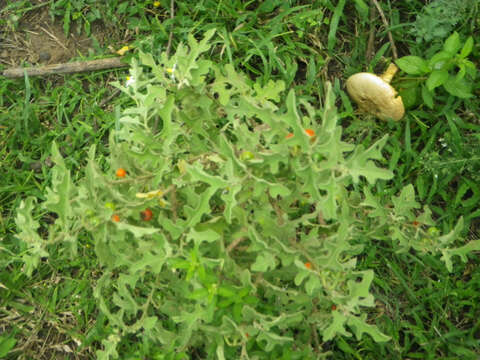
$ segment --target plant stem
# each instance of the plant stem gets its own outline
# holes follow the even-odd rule
[[[385,81],[385,82],[390,83],[393,77],[396,73],[398,71],[398,67],[393,63],[390,63],[389,65],[383,74],[379,76]]]
[[[389,29],[389,25],[384,13],[382,9],[377,0],[372,0],[372,1],[377,9],[385,26],[388,35],[389,41],[391,45],[393,58],[395,61],[398,57],[397,49],[393,38],[392,34]]]

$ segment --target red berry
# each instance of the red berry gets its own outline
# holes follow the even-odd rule
[[[146,209],[140,213],[141,219],[144,221],[150,221],[153,217],[153,212],[149,209],[148,208]]]
[[[304,264],[307,269],[311,269],[312,268],[312,264],[309,262],[307,262]]]
[[[113,214],[111,218],[112,221],[115,222],[119,222],[120,220],[120,218],[118,214]]]
[[[311,137],[315,136],[315,131],[311,129],[306,129],[305,132],[309,137]]]
[[[334,311],[338,308],[337,307],[334,303],[331,307],[331,310]]]
[[[122,168],[118,168],[116,172],[116,176],[120,178],[124,178],[127,174],[126,170]]]

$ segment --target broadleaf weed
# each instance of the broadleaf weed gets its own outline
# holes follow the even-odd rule
[[[49,228],[47,240],[41,238],[31,214],[35,204],[31,198],[22,203],[17,216],[18,237],[28,246],[24,260],[30,275],[55,244],[62,246],[68,256],[75,257],[87,233],[91,237],[102,274],[95,287],[94,297],[112,329],[102,340],[103,350],[96,352],[99,359],[118,358],[120,345],[133,336],[141,336],[156,346],[150,355],[172,357],[176,353],[192,352],[246,358],[247,354],[285,353],[295,342],[305,358],[314,358],[312,340],[297,342],[315,331],[326,341],[341,336],[361,338],[367,334],[376,342],[384,342],[390,339],[368,321],[365,309],[376,306],[370,288],[375,275],[371,269],[357,270],[357,258],[369,241],[389,242],[400,253],[411,251],[441,255],[451,271],[453,255],[466,261],[466,255],[480,246],[477,240],[457,249],[453,245],[462,229],[462,221],[451,234],[430,231],[434,226],[430,210],[416,203],[413,185],[406,186],[392,198],[384,199],[375,193],[374,187],[379,181],[392,179],[393,173],[379,166],[384,160],[382,152],[388,137],[383,137],[367,148],[343,141],[331,85],[327,85],[323,109],[317,110],[305,100],[298,100],[293,90],[284,95],[285,84],[281,81],[252,82],[231,65],[221,66],[202,57],[211,47],[212,29],[199,42],[190,34],[187,45],[180,45],[170,58],[164,52],[159,58],[140,52],[139,62],[133,61],[130,73],[133,82],[115,85],[132,99],[132,105],[124,109],[119,119],[120,128],[110,136],[109,170],[104,171],[96,160],[96,147],[90,149],[84,178],[73,181],[55,144],[51,149],[55,165],[43,208],[59,216]],[[141,215],[147,208],[151,211],[149,222]],[[116,172],[120,168],[125,170],[119,178]]]
[[[444,39],[456,28],[463,24],[467,23],[467,18],[478,12],[478,2],[474,0],[434,0],[423,8],[421,13],[417,15],[414,25],[411,31],[416,36],[417,42],[440,42]]]

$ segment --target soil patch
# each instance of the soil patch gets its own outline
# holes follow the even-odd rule
[[[0,64],[6,67],[14,67],[26,64],[34,65],[41,64],[49,64],[65,62],[75,57],[87,55],[94,52],[92,38],[95,38],[102,47],[105,36],[101,26],[92,26],[92,33],[90,38],[81,33],[80,35],[72,33],[65,35],[62,23],[53,21],[48,10],[48,5],[45,5],[23,15],[16,29],[5,26],[0,31]],[[8,11],[0,16],[5,18],[10,15]],[[1,5],[0,9],[5,7]],[[38,2],[37,5],[43,4]]]

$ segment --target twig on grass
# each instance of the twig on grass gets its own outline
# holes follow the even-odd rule
[[[375,7],[372,2],[369,10],[370,12],[370,27],[368,40],[366,54],[366,59],[369,64],[370,62],[373,57],[374,51],[375,31],[375,21],[374,23],[375,15]]]
[[[313,324],[311,324],[311,333],[313,336],[314,341],[315,345],[314,350],[315,353],[319,353],[321,349],[321,347],[319,339],[317,332],[317,327]]]
[[[173,185],[172,191],[170,195],[170,199],[172,214],[173,223],[175,224],[177,221],[178,216],[177,213],[177,206],[178,206],[176,194],[176,187],[177,186]]]
[[[43,27],[41,25],[40,28],[56,42],[63,48],[68,51],[68,49],[57,37]]]
[[[121,90],[117,88],[115,89],[114,89],[110,95],[105,98],[103,98],[101,102],[100,102],[98,106],[101,108],[104,108],[106,104],[110,102],[113,98],[120,94]]]
[[[228,254],[229,253],[238,245],[243,241],[247,239],[244,237],[240,237],[236,239],[231,243],[229,245],[226,249],[226,253]]]
[[[389,25],[384,13],[382,9],[377,0],[371,0],[375,5],[380,15],[386,29],[390,44],[391,44],[393,58],[396,60],[398,57],[397,49],[391,32],[389,29]]]
[[[175,11],[174,0],[171,0],[170,5],[170,18],[172,21],[166,50],[166,56],[168,59],[170,51],[173,38],[173,20],[175,15]]]
[[[25,73],[29,76],[42,76],[56,74],[64,74],[108,69],[115,68],[127,67],[130,65],[122,62],[122,58],[114,57],[116,58],[109,58],[86,61],[79,61],[67,63],[52,64],[50,65],[26,68],[20,67],[7,69],[3,71],[2,76],[9,78],[14,78],[23,77]]]

